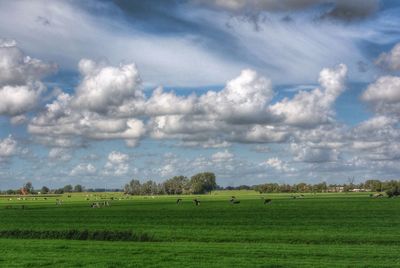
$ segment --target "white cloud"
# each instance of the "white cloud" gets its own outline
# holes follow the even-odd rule
[[[226,121],[233,124],[262,122],[271,121],[271,114],[267,112],[267,105],[271,100],[273,96],[273,89],[270,81],[253,70],[246,69],[242,71],[238,77],[232,80],[228,81],[226,86],[223,90],[218,92],[210,91],[200,97],[199,104],[208,114],[215,114],[218,119]]]
[[[49,159],[53,160],[62,161],[64,162],[72,159],[72,156],[70,150],[65,148],[55,147],[56,148],[51,148],[48,154]]]
[[[112,151],[108,156],[108,162],[112,164],[121,164],[127,162],[129,160],[129,156],[126,154],[120,152],[114,151]]]
[[[18,116],[32,109],[37,105],[40,96],[45,90],[45,86],[39,81],[42,77],[56,70],[56,66],[51,64],[45,63],[40,60],[25,56],[23,52],[18,48],[15,41],[0,39],[0,115]]]
[[[26,112],[30,110],[36,106],[38,100],[39,95],[43,92],[43,86],[40,84],[38,89],[35,89],[30,86],[5,86],[0,89],[0,115],[9,115],[13,116],[21,114]]]
[[[135,99],[143,99],[143,94],[140,87],[141,83],[137,68],[134,64],[130,64],[120,65],[119,67],[105,66],[88,59],[82,59],[79,63],[79,70],[83,76],[82,81],[77,88],[73,101],[73,105],[78,108],[100,113],[107,113],[114,107],[122,106],[125,101]]]
[[[128,155],[120,152],[114,151],[112,151],[108,156],[108,160],[104,168],[104,174],[109,175],[121,176],[127,174],[129,170],[129,164],[128,166],[129,157]]]
[[[145,106],[146,114],[151,115],[164,115],[185,114],[189,114],[195,112],[195,105],[197,100],[196,96],[192,94],[188,97],[178,96],[172,92],[163,92],[162,87],[157,87],[153,92],[151,97],[146,101]]]
[[[127,65],[121,65],[119,68],[115,67],[101,65],[89,60],[82,60],[80,63],[80,68],[84,76],[82,81],[78,86],[75,95],[70,95],[66,93],[60,93],[52,103],[46,105],[46,110],[34,117],[28,125],[28,131],[37,136],[41,136],[56,137],[65,139],[76,138],[85,138],[94,140],[115,139],[124,139],[129,146],[135,146],[140,138],[145,134],[146,130],[144,124],[141,120],[122,114],[118,110],[128,102],[143,98],[140,86],[140,80],[136,69],[133,64]]]
[[[376,64],[384,68],[389,70],[396,71],[400,70],[400,42],[393,47],[391,51],[387,53],[385,52],[381,54],[380,55],[376,60],[375,63]]]
[[[46,63],[38,59],[32,58],[25,55],[21,49],[17,47],[17,43],[13,40],[0,39],[0,86],[10,85],[8,86],[23,85],[27,84],[30,82],[39,80],[46,75],[53,72],[57,69],[57,65]]]
[[[293,170],[291,169],[290,169],[288,165],[283,161],[280,159],[276,157],[271,158],[267,159],[265,163],[269,166],[277,170],[277,171],[286,172]]]
[[[325,147],[321,147],[305,144],[297,144],[293,143],[291,146],[291,151],[294,156],[294,159],[297,161],[311,163],[336,162],[339,158],[340,154],[338,150],[330,148]]]
[[[88,164],[82,163],[80,164],[79,164],[72,169],[70,173],[70,176],[88,176],[92,175],[96,173],[96,169],[95,166],[89,163]]]
[[[26,123],[28,120],[26,116],[24,115],[17,115],[12,117],[11,116],[10,122],[14,125],[18,125]]]
[[[223,150],[225,151],[220,151],[213,154],[211,158],[213,162],[228,162],[233,160],[234,156],[234,154],[233,154],[227,150]]]
[[[17,142],[11,135],[4,139],[0,139],[0,160],[8,158],[16,154],[17,152]]]
[[[368,86],[366,90],[362,95],[362,100],[370,102],[382,102],[393,103],[400,102],[400,77],[394,76],[384,76],[379,78],[376,82]]]
[[[382,76],[375,82],[369,85],[363,93],[361,97],[362,100],[370,104],[373,109],[377,115],[381,115],[392,118],[398,120],[400,113],[400,77],[394,76]]]
[[[176,171],[174,165],[172,164],[167,164],[163,166],[158,169],[159,174],[163,177],[167,177],[171,176],[176,175]]]
[[[285,117],[285,123],[296,126],[309,127],[331,122],[334,114],[332,107],[336,99],[345,90],[345,80],[347,72],[347,67],[342,64],[333,69],[323,69],[320,73],[319,81],[322,87],[322,89],[317,88],[309,92],[307,91],[301,91],[291,99],[286,98],[282,101],[272,105],[271,110],[277,114]]]

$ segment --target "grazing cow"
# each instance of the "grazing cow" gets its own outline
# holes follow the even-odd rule
[[[91,208],[100,208],[100,204],[97,202],[95,202],[91,204]]]
[[[197,207],[198,206],[200,205],[200,201],[198,199],[194,199],[193,201]]]
[[[263,201],[264,205],[267,204],[271,203],[273,201],[270,199],[264,199],[264,203]]]
[[[234,198],[230,199],[230,203],[233,204],[239,204],[240,202],[241,201],[237,200],[233,197]]]
[[[176,201],[176,204],[180,204],[182,201],[181,197],[180,199],[179,197]]]

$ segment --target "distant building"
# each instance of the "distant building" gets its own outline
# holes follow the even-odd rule
[[[342,186],[330,186],[329,188],[328,186],[327,192],[342,192],[344,191],[344,187]]]
[[[372,189],[357,188],[349,190],[352,192],[370,192],[371,190]]]

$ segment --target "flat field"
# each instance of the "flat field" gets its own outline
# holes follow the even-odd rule
[[[290,194],[271,194],[263,195],[250,191],[225,191],[201,196],[181,196],[183,202],[178,205],[176,196],[126,197],[118,193],[87,193],[46,197],[26,197],[20,200],[15,197],[0,196],[0,267],[351,267],[400,267],[400,199],[370,198],[369,193],[307,194],[300,198],[293,199]],[[110,206],[91,208],[90,204],[109,200]],[[233,194],[241,203],[233,205],[228,201]],[[133,233],[132,240],[124,241],[123,233]],[[272,203],[264,205],[262,197],[271,198]],[[201,201],[200,206],[195,206],[192,201],[196,197]],[[61,205],[56,205],[56,199],[64,200]]]

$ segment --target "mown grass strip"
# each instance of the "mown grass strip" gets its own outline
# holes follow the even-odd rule
[[[70,230],[17,230],[0,230],[0,238],[28,239],[50,239],[73,240],[87,240],[110,241],[127,241],[146,242],[155,241],[154,236],[150,235],[146,233],[137,233],[129,231],[119,231],[99,230],[95,231],[91,230],[78,230],[74,229]]]

